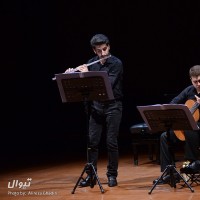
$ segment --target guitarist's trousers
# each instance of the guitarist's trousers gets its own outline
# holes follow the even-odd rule
[[[184,159],[187,160],[192,161],[196,160],[200,158],[200,153],[199,149],[200,143],[200,133],[199,131],[195,131],[191,130],[193,131],[184,131],[185,133],[185,141],[182,141],[177,138],[173,131],[165,132],[161,134],[160,141],[160,158],[161,172],[163,172],[168,165],[174,165],[175,167],[175,147],[177,148],[181,142],[183,146],[184,144]]]

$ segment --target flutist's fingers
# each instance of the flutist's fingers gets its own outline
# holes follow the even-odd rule
[[[83,72],[88,72],[88,69],[87,64],[82,64],[84,65],[81,65],[75,68],[69,68],[63,73],[70,73],[78,71]]]
[[[88,68],[86,64],[84,64],[79,66],[76,68],[76,69],[81,72],[88,72]]]
[[[74,68],[69,68],[63,73],[69,73],[74,72]]]

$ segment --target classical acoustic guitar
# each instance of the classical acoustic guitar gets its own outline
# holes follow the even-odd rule
[[[187,100],[185,104],[189,109],[193,116],[196,122],[199,120],[199,114],[200,116],[198,106],[200,105],[199,103],[193,100]],[[182,141],[185,141],[185,137],[184,132],[183,130],[174,130],[174,132],[177,138]]]

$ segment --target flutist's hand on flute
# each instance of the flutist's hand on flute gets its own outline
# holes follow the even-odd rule
[[[69,68],[63,73],[72,73],[76,71],[84,72],[88,72],[88,67],[87,66],[89,65],[85,64],[82,64],[84,65],[81,65],[75,68]]]
[[[92,65],[99,62],[104,63],[105,63],[105,60],[110,57],[112,56],[110,55],[106,55],[108,56],[104,56],[100,58],[100,59],[90,63],[81,65],[75,68],[69,68],[63,73],[72,73],[77,71],[84,72],[88,72],[89,70],[88,71],[88,66]]]

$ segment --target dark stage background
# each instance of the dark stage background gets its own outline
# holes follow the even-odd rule
[[[133,124],[143,122],[136,108],[137,105],[144,105],[162,103],[167,103],[176,94],[189,84],[188,70],[192,66],[200,63],[200,11],[200,5],[191,1],[140,1],[136,0],[131,2],[118,0],[86,1],[76,0],[72,1],[64,0],[51,1],[45,0],[22,0],[15,1],[3,0],[1,10],[3,17],[1,28],[2,49],[1,68],[2,91],[1,99],[3,99],[1,117],[2,121],[1,144],[1,167],[17,165],[21,163],[34,163],[50,161],[54,161],[58,158],[66,159],[70,156],[74,157],[80,154],[86,155],[86,117],[82,103],[62,103],[56,83],[52,79],[55,73],[64,72],[67,67],[75,67],[85,62],[94,55],[89,44],[90,38],[97,33],[105,33],[111,40],[111,53],[119,57],[124,62],[124,109],[119,138],[120,150],[132,151],[129,128]],[[102,140],[102,152],[105,148],[105,144]]]

